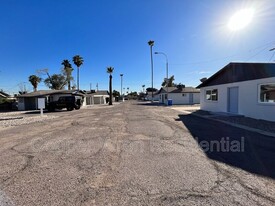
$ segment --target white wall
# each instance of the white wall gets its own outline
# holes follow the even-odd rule
[[[154,101],[159,101],[159,94],[154,94],[153,102]],[[150,100],[152,100],[152,96],[151,92],[148,92],[148,95],[146,96],[148,100],[152,101]]]
[[[190,102],[190,95],[191,93],[170,93],[169,92],[168,99],[172,99],[172,104],[175,105],[184,104],[182,105],[187,104],[199,104],[200,102],[200,94],[198,93],[193,93],[192,92],[193,96],[193,102],[194,103]],[[162,102],[160,97],[160,100],[158,101]],[[183,94],[185,95],[183,96],[182,94]],[[164,93],[163,95],[165,95]]]
[[[245,116],[257,119],[262,119],[271,121],[275,121],[275,103],[259,103],[259,85],[262,84],[275,83],[275,77],[271,77],[273,78],[268,78],[248,81],[233,83],[207,87],[201,88],[200,101],[200,105],[202,110],[217,112],[228,112],[227,108],[228,104],[227,101],[228,97],[228,88],[233,87],[239,87],[239,95],[238,114],[245,115]],[[205,92],[209,89],[218,89],[218,101],[208,101],[205,97]]]
[[[193,103],[196,104],[200,104],[200,93],[193,93]]]

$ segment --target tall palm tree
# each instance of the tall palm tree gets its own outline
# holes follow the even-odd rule
[[[61,64],[64,66],[63,71],[66,77],[66,79],[68,86],[68,90],[71,90],[71,80],[73,80],[72,73],[73,69],[71,64],[70,64],[69,60],[65,59],[67,60],[63,60],[63,62]]]
[[[109,75],[109,105],[112,105],[112,95],[113,97],[112,92],[112,74],[114,70],[114,68],[110,66],[111,67],[107,67],[107,72]]]
[[[39,77],[35,75],[30,75],[29,78],[29,80],[33,87],[34,91],[37,91],[37,87],[39,83],[40,83],[42,79]]]
[[[73,61],[75,65],[76,65],[78,69],[77,74],[77,88],[79,91],[79,68],[83,63],[84,62],[83,58],[79,55],[75,55],[73,58]]]

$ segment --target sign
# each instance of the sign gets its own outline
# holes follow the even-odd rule
[[[43,110],[45,107],[45,98],[38,98],[38,107],[40,110],[40,114],[42,118],[43,115]]]
[[[45,107],[45,98],[38,98],[38,108],[40,109],[44,109]]]

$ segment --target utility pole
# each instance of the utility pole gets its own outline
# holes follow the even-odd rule
[[[166,103],[168,106],[168,101],[169,97],[168,99],[169,92],[168,89],[169,89],[168,85],[169,87],[168,82],[169,82],[168,79],[169,81],[168,76],[168,58],[166,54],[162,52],[155,52],[155,54],[161,54],[165,56],[166,60],[166,80],[165,78],[166,82]]]
[[[148,44],[150,47],[151,63],[151,77],[152,89],[151,87],[152,91],[152,103],[153,101],[154,94],[153,89],[153,60],[152,47],[154,46],[154,42],[155,41],[152,40],[148,41]]]
[[[122,101],[124,101],[124,98],[122,94],[122,86],[123,78],[123,74],[120,74],[121,80],[121,93],[120,94],[122,98]]]

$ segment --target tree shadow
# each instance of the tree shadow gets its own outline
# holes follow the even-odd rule
[[[179,115],[179,118],[175,121],[180,121],[184,124],[198,144],[209,158],[244,170],[248,172],[275,179],[275,138],[263,135],[243,129],[238,128],[215,121],[204,119],[190,114],[188,115]]]

